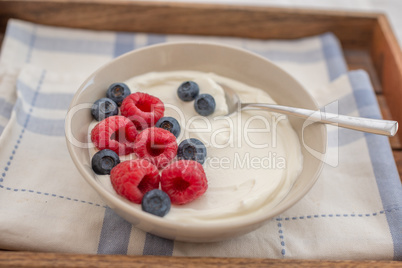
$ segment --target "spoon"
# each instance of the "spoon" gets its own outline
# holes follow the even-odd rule
[[[301,118],[310,120],[316,122],[335,125],[345,128],[376,134],[390,136],[394,136],[398,129],[398,121],[382,120],[341,115],[306,109],[292,107],[273,104],[255,103],[241,103],[241,102],[237,94],[230,88],[224,85],[221,85],[225,93],[225,97],[228,108],[228,116],[241,110],[247,110],[251,109],[264,110],[275,112],[288,115],[292,115]]]

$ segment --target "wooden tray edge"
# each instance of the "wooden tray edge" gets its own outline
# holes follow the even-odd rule
[[[194,266],[207,265],[212,267],[219,266],[229,266],[233,267],[248,266],[252,267],[264,265],[313,267],[324,266],[354,267],[358,265],[364,267],[400,267],[401,263],[389,261],[334,261],[261,259],[239,258],[194,258],[143,256],[97,255],[89,255],[19,252],[10,252],[6,251],[0,253],[0,267],[87,267],[92,265],[98,267],[109,267],[115,265],[121,267],[128,266],[132,267],[148,265],[170,266]],[[366,13],[330,11],[309,10],[263,7],[258,7],[258,12],[284,12],[286,16],[298,14],[302,17],[310,16],[316,16],[325,21],[322,16],[332,16],[340,19],[344,18],[355,23],[355,18],[363,19],[370,24],[370,31],[361,25],[364,35],[364,42],[368,41],[375,44],[369,48],[373,56],[376,68],[381,77],[381,81],[391,81],[384,89],[385,96],[392,104],[394,116],[401,122],[400,104],[395,103],[396,98],[392,94],[392,88],[399,88],[398,95],[402,94],[401,82],[402,76],[402,52],[395,46],[396,40],[385,16],[379,13]],[[167,14],[159,9],[166,7],[170,10],[178,8],[183,10],[194,9],[217,8],[217,10],[229,10],[235,13],[244,10],[248,12],[257,12],[257,7],[217,5],[172,3],[160,2],[118,1],[121,4],[129,4],[136,7],[157,8],[161,14]],[[72,1],[58,0],[43,1],[39,0],[23,1],[0,0],[0,16],[12,16],[16,10],[24,8],[25,15],[30,8],[37,12],[39,7],[33,7],[30,3],[38,5],[45,4],[47,9],[53,9],[55,4],[70,5]],[[362,42],[353,43],[350,36],[339,36],[343,45],[362,47]],[[56,14],[46,21],[48,25],[65,26],[62,16],[58,19]],[[35,11],[32,16],[26,17],[22,16],[18,18],[40,23],[41,15]],[[74,1],[77,9],[81,3],[90,6],[97,4],[105,4],[105,1]],[[6,3],[12,5],[14,9],[4,8]],[[384,60],[391,62],[384,68]],[[320,28],[314,28],[313,32],[320,32]],[[0,26],[4,28],[5,24],[2,19]],[[88,24],[81,28],[90,28],[91,24]],[[390,74],[383,69],[391,70]],[[398,135],[402,138],[401,130]],[[278,34],[276,38],[282,38]],[[121,30],[127,29],[123,27]]]
[[[274,259],[229,258],[199,257],[175,257],[153,256],[136,256],[114,255],[95,255],[73,254],[47,253],[19,252],[0,252],[0,267],[100,267],[146,267],[150,266],[155,267],[242,267],[259,267],[263,266],[282,267],[331,267],[335,266],[340,267],[400,267],[400,263],[393,261],[358,261],[306,260]]]

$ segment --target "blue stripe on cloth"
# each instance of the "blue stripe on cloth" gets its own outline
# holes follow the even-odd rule
[[[95,41],[91,40],[75,39],[48,37],[38,36],[35,45],[35,49],[43,50],[48,51],[59,51],[77,53],[91,54],[102,55],[110,55],[113,48],[113,43],[104,41],[104,42]]]
[[[7,28],[7,37],[10,37],[26,45],[34,47],[35,49],[49,51],[59,51],[68,52],[89,54],[110,55],[113,53],[113,42],[90,40],[65,38],[59,37],[54,37],[42,36],[33,33],[15,24],[11,24]],[[30,55],[28,55],[27,59],[29,63]]]
[[[344,96],[338,100],[338,110],[339,114],[346,115],[356,111],[357,109],[355,98],[359,99],[360,103],[359,107],[360,111],[364,109],[370,118],[379,118],[379,114],[370,111],[376,111],[377,104],[376,99],[371,97],[371,92],[368,92],[367,89],[357,89],[352,92]],[[337,140],[328,139],[328,145],[331,147],[341,146],[345,146],[357,140],[364,138],[365,134],[362,132],[347,129],[343,128],[337,128],[339,129],[329,132],[328,133],[328,137],[337,137]],[[333,132],[337,131],[337,136]]]
[[[97,253],[100,254],[127,254],[128,247],[132,225],[128,222],[117,215],[111,208],[107,207],[105,210],[105,214],[100,236]]]
[[[289,51],[269,50],[265,51],[252,49],[254,50],[250,50],[256,53],[273,61],[285,61],[297,63],[303,63],[301,64],[315,62],[323,60],[322,50],[312,50],[300,52]]]
[[[148,34],[147,37],[147,45],[152,45],[161,43],[166,42],[166,36],[161,34]]]
[[[320,61],[324,61],[324,56],[322,51],[320,48],[319,50],[315,49],[299,52],[288,51],[274,50],[270,50],[258,49],[245,45],[244,48],[260,55],[269,59],[273,61],[286,61],[298,63],[308,63]],[[321,36],[325,41],[325,49],[329,52],[328,55],[331,58],[335,56],[338,57],[342,57],[342,53],[335,53],[341,51],[339,45],[336,38],[332,34],[328,33]],[[161,34],[147,34],[147,45],[152,45],[162,43],[167,41],[166,36]],[[226,38],[219,37],[218,40],[225,42]],[[295,40],[294,43],[303,42],[305,40]],[[343,73],[346,73],[346,68],[345,66]],[[189,40],[191,40],[191,36],[188,36]]]
[[[4,130],[5,127],[1,125],[0,126],[0,136]]]
[[[14,23],[9,23],[7,26],[6,32],[5,35],[6,37],[10,37],[21,42],[21,43],[26,44],[28,45],[31,41],[31,35],[32,35],[31,31],[28,30],[20,27]]]
[[[143,250],[143,255],[145,255],[172,256],[173,252],[174,245],[174,241],[172,240],[167,239],[159,237],[149,233],[147,233]]]
[[[338,39],[331,33],[327,33],[320,36],[320,38],[322,45],[322,51],[325,59],[329,77],[331,82],[343,74],[347,74],[347,66],[343,56],[342,49]]]
[[[1,116],[8,119],[12,116],[11,115],[13,108],[14,105],[8,102],[3,98],[0,98],[0,116]]]
[[[361,109],[366,109],[370,112],[373,108],[373,106],[377,106],[377,102],[375,98],[374,101],[372,98],[368,96],[367,91],[366,89],[362,90],[363,89],[356,89],[356,90],[346,95],[339,99],[338,100],[338,105],[339,113],[344,115],[349,114],[356,111],[357,107],[356,108],[355,98],[357,95],[361,102],[360,110]],[[372,114],[372,116],[376,116],[376,114]]]
[[[126,33],[116,33],[116,36],[114,50],[114,57],[117,57],[134,49],[135,48],[134,41],[134,34]]]
[[[15,110],[18,124],[20,125],[25,127],[26,130],[35,133],[48,136],[65,136],[64,123],[65,123],[64,119],[52,119],[37,117],[32,115],[30,110],[28,113],[22,108],[23,104],[21,99],[18,99],[15,106]],[[29,115],[30,119],[30,125],[24,126],[26,117]]]
[[[365,136],[378,188],[385,212],[394,246],[394,259],[401,261],[402,257],[402,210],[396,208],[402,207],[402,189],[401,184],[389,142],[388,137],[371,134],[366,134]],[[380,118],[381,113],[378,105],[369,109],[365,109],[367,102],[376,102],[376,97],[370,83],[368,75],[363,71],[355,71],[349,73],[349,80],[354,91],[359,92],[359,90],[366,89],[366,93],[364,96],[358,92],[355,97],[360,116],[365,117],[369,117],[374,114],[376,118]]]
[[[328,132],[328,146],[331,147],[339,147],[348,145],[354,142],[363,138],[364,138],[364,134],[363,132],[342,128],[338,128],[338,129]],[[337,140],[333,139],[337,138]]]
[[[74,95],[73,94],[59,93],[39,93],[37,97],[36,105],[34,106],[41,108],[52,109],[67,110]],[[28,100],[32,98],[34,91],[31,87],[20,80],[17,80],[17,89],[21,94],[24,100]]]

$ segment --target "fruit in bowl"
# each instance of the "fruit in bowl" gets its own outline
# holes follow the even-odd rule
[[[224,94],[220,85],[230,86],[245,101],[277,102],[281,104],[312,109],[317,109],[316,103],[303,87],[287,73],[266,59],[240,49],[222,45],[206,43],[169,43],[136,50],[116,59],[98,70],[79,88],[71,104],[70,112],[66,119],[66,135],[68,147],[73,160],[86,181],[97,191],[112,209],[139,228],[165,238],[197,242],[216,241],[249,232],[290,207],[303,197],[317,180],[323,162],[309,153],[302,144],[307,144],[318,151],[325,152],[326,137],[325,126],[313,125],[303,129],[303,120],[260,111],[243,111],[228,117]],[[131,124],[119,118],[102,141],[106,144],[111,144],[116,151],[120,158],[120,163],[112,168],[111,176],[96,174],[91,168],[91,159],[100,149],[92,143],[90,134],[100,122],[93,118],[89,109],[75,109],[78,105],[95,102],[104,97],[108,87],[120,80],[131,90],[127,97],[131,104],[126,107],[123,100],[118,114],[110,117],[122,117],[129,120]],[[114,189],[125,189],[120,178],[116,178],[120,187],[114,187],[111,179],[119,166],[132,161],[147,161],[156,168],[154,177],[159,177],[159,182],[150,188],[136,186],[141,192],[134,203]],[[167,207],[166,198],[162,198],[159,191],[166,193],[172,204],[162,217],[143,210],[141,203],[145,195],[154,190],[159,190],[153,199]],[[152,103],[157,112],[150,116],[151,107],[140,103],[141,98],[131,98],[132,94],[146,94],[160,100]],[[185,100],[181,99],[184,84],[189,81],[196,83],[199,90],[190,89]],[[197,99],[208,94],[213,100],[203,98],[196,104]],[[193,197],[186,195],[184,189],[191,193]],[[142,172],[136,170],[135,176]]]

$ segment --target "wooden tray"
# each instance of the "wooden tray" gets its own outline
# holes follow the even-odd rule
[[[349,69],[364,69],[369,73],[384,118],[402,121],[402,53],[386,17],[382,14],[291,9],[260,7],[181,3],[91,0],[0,0],[0,45],[8,18],[15,18],[48,25],[104,30],[174,34],[187,34],[229,36],[268,39],[291,39],[320,34],[326,32],[333,32],[341,41]],[[400,266],[401,263],[386,261],[328,261],[225,258],[194,258],[143,256],[86,255],[18,252],[2,251],[0,255],[0,267],[85,267],[90,266],[101,267],[120,266],[118,267],[151,265],[158,266],[198,266],[202,265],[214,267],[219,266],[248,266],[273,265],[277,266],[294,265],[308,267],[336,265],[346,267],[358,265],[387,267]],[[398,131],[398,136],[390,138],[395,160],[400,174],[402,174],[402,131]]]

